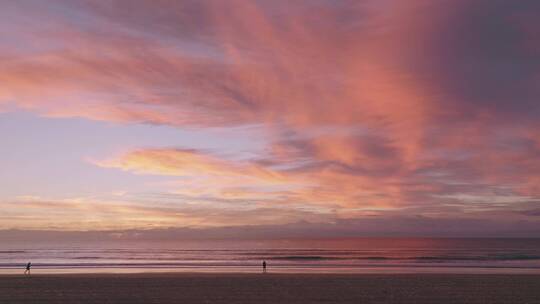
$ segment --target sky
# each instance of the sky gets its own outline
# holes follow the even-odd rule
[[[366,236],[397,235],[422,236],[536,236],[540,231],[540,5],[538,1],[467,0],[250,1],[82,0],[21,0],[0,2],[0,231],[127,231],[187,235],[209,232],[227,234],[257,233],[274,235],[331,236]]]

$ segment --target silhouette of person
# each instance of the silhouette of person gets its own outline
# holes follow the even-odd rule
[[[267,265],[266,261],[263,260],[262,265],[263,269],[263,273],[266,273],[267,271]]]
[[[26,274],[30,275],[31,262],[28,262],[26,266],[26,269],[24,273],[26,276]]]

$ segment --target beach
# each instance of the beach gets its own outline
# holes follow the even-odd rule
[[[0,275],[0,303],[229,303],[403,303],[540,303],[540,275],[496,275],[428,274],[297,274],[183,273],[141,273],[137,274],[34,274],[30,276],[16,275]]]

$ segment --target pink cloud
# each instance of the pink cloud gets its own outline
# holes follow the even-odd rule
[[[28,37],[47,36],[34,51],[20,53],[0,48],[0,112],[6,102],[52,117],[76,117],[124,123],[143,123],[190,127],[227,127],[252,124],[263,125],[268,144],[266,154],[253,161],[236,162],[196,151],[180,149],[141,149],[97,164],[136,173],[175,176],[208,176],[225,184],[214,195],[261,198],[260,188],[290,183],[291,189],[279,189],[267,204],[282,204],[286,201],[335,209],[344,217],[354,217],[370,208],[387,210],[456,204],[455,195],[467,194],[468,200],[458,202],[463,213],[479,198],[526,196],[533,200],[540,199],[538,187],[540,149],[536,135],[539,131],[538,51],[528,41],[535,35],[533,18],[518,18],[523,12],[539,10],[533,1],[510,7],[488,1],[444,1],[417,1],[382,3],[375,2],[262,3],[250,1],[186,1],[182,2],[112,1],[105,3],[84,3],[58,2],[62,6],[87,18],[79,19],[46,11],[43,18],[49,26],[14,24],[10,36],[27,42]],[[239,186],[248,179],[260,189],[250,191]]]

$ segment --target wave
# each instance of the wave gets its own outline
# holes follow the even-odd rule
[[[258,269],[262,266],[258,264],[199,264],[173,263],[37,263],[33,265],[33,269],[128,269],[221,269]],[[403,264],[397,265],[382,263],[376,264],[365,264],[361,265],[353,264],[305,264],[300,265],[296,264],[274,265],[270,265],[270,269],[288,269],[295,268],[318,269],[324,268],[347,269],[391,268],[395,267],[412,269],[417,268],[429,268],[434,265],[408,264]],[[540,265],[523,265],[519,264],[507,265],[488,264],[482,265],[445,264],[435,266],[439,268],[499,268],[540,269]],[[0,269],[24,269],[25,264],[16,263],[0,263]]]
[[[338,257],[318,256],[279,256],[275,257],[268,257],[264,259],[271,260],[324,260],[388,260],[393,258],[384,257],[380,256],[381,257]]]
[[[401,261],[439,261],[443,262],[460,261],[514,261],[525,260],[529,261],[534,260],[540,260],[540,255],[502,255],[500,256],[435,256],[427,256],[405,257],[392,257],[378,256],[356,257],[313,256],[285,256],[269,257],[263,258],[269,260],[288,260],[292,261],[297,260],[306,260],[310,261],[321,260],[319,261],[328,260],[362,260]]]
[[[402,261],[428,263],[457,262],[508,261],[540,261],[540,255],[528,254],[503,254],[499,255],[459,256],[443,256],[431,255],[402,257],[380,256],[337,256],[315,255],[264,256],[259,256],[255,257],[249,256],[230,256],[226,257],[213,255],[201,256],[170,256],[166,257],[152,256],[127,257],[123,256],[73,256],[69,257],[51,256],[26,256],[23,260],[31,259],[38,260],[41,258],[49,259],[68,260],[106,260],[125,261],[125,263],[131,263],[131,261],[140,261],[160,263],[164,261],[171,262],[221,262],[226,263],[247,262],[251,262],[255,263],[260,260],[289,261],[294,262],[311,261],[315,262],[336,261],[372,261],[397,262]],[[18,252],[8,252],[11,253],[20,253]]]
[[[346,259],[344,258],[327,257],[319,256],[279,256],[277,257],[270,257],[266,259],[271,260],[335,260]]]
[[[498,256],[472,256],[474,257],[466,256],[421,256],[408,259],[418,260],[437,261],[506,261],[529,260],[540,260],[540,255],[500,255]]]

